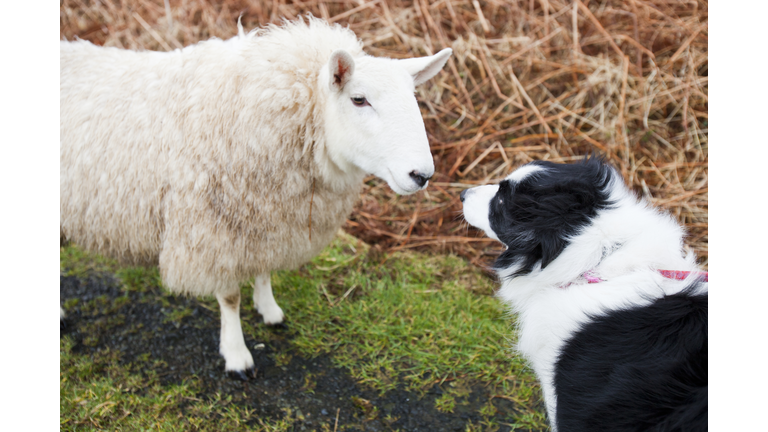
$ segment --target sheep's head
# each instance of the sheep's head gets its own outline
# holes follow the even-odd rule
[[[414,94],[416,86],[428,80],[440,71],[452,53],[449,47],[432,56],[400,60],[365,56],[354,58],[344,50],[335,50],[321,72],[319,82],[327,91],[325,125],[328,151],[331,158],[345,172],[359,170],[373,174],[386,181],[393,190],[400,194],[409,194],[425,188],[429,179],[434,173],[434,165],[422,117]]]

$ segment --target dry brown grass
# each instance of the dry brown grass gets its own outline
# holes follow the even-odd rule
[[[494,181],[518,166],[532,160],[571,161],[593,150],[606,155],[638,193],[676,216],[689,230],[688,244],[696,251],[706,269],[708,260],[708,5],[706,1],[640,0],[570,1],[560,0],[490,1],[464,0],[414,1],[264,1],[228,0],[214,4],[192,0],[170,1],[62,0],[60,10],[60,37],[89,39],[95,43],[134,49],[171,50],[211,37],[228,38],[236,34],[236,20],[241,13],[245,30],[307,13],[349,26],[364,42],[369,54],[399,58],[430,54],[450,45],[455,52],[444,72],[417,90],[438,171],[427,191],[408,197],[396,196],[381,180],[369,179],[360,200],[344,229],[386,251],[407,248],[459,253],[481,264],[488,263],[499,251],[498,246],[467,226],[460,218],[459,192],[466,187]]]

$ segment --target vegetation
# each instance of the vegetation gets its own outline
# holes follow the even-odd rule
[[[484,431],[516,426],[537,430],[546,428],[537,382],[525,363],[511,351],[513,342],[512,319],[493,296],[495,282],[465,260],[451,255],[431,255],[407,251],[384,254],[345,233],[309,264],[295,271],[277,272],[272,278],[276,299],[288,315],[288,330],[280,332],[247,317],[257,316],[250,301],[243,301],[243,329],[247,339],[269,346],[286,339],[285,348],[272,353],[271,358],[276,367],[285,367],[297,358],[329,357],[333,365],[346,372],[361,386],[383,397],[394,391],[406,392],[414,399],[434,398],[433,409],[446,414],[470,411]],[[157,268],[122,267],[100,256],[87,254],[71,244],[61,249],[62,275],[84,281],[116,275],[121,287],[113,294],[94,295],[90,300],[64,299],[70,314],[83,322],[81,348],[76,350],[76,337],[65,335],[61,343],[61,422],[68,428],[108,428],[173,430],[178,427],[202,430],[243,423],[257,430],[289,430],[296,416],[280,415],[255,421],[247,403],[239,403],[238,396],[206,393],[198,375],[188,375],[181,383],[163,383],[157,378],[158,360],[156,355],[137,355],[127,362],[122,353],[105,345],[105,340],[124,334],[164,331],[141,327],[123,312],[138,302],[144,307],[153,302],[163,307],[163,322],[195,325],[195,303],[215,314],[219,310],[214,298],[188,299],[189,307],[172,303],[176,297],[160,288]],[[369,399],[356,396],[352,403],[366,416],[385,416],[384,407],[372,405]],[[303,387],[309,392],[318,392],[316,376],[303,374]],[[495,407],[501,402],[514,405],[515,414],[507,417]],[[250,298],[252,287],[243,285],[243,298]],[[217,379],[227,379],[216,369]],[[439,395],[430,396],[438,388]]]

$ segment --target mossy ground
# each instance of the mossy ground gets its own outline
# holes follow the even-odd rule
[[[85,253],[74,245],[61,247],[61,299],[68,316],[61,340],[60,415],[62,430],[237,430],[282,431],[304,430],[497,431],[547,429],[538,384],[524,362],[512,352],[512,319],[493,296],[494,282],[459,257],[410,253],[383,254],[344,234],[312,262],[295,271],[276,272],[271,276],[276,299],[287,315],[287,329],[264,326],[249,299],[253,290],[247,284],[243,286],[242,319],[244,335],[256,361],[257,375],[248,382],[233,381],[223,373],[223,360],[218,353],[219,317],[215,299],[177,296],[162,288],[156,268],[122,267],[108,259]]]

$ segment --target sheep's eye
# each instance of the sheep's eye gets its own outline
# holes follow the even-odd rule
[[[360,96],[358,97],[354,97],[351,99],[354,105],[360,107],[367,106],[365,105],[370,105],[367,101],[365,97]]]

